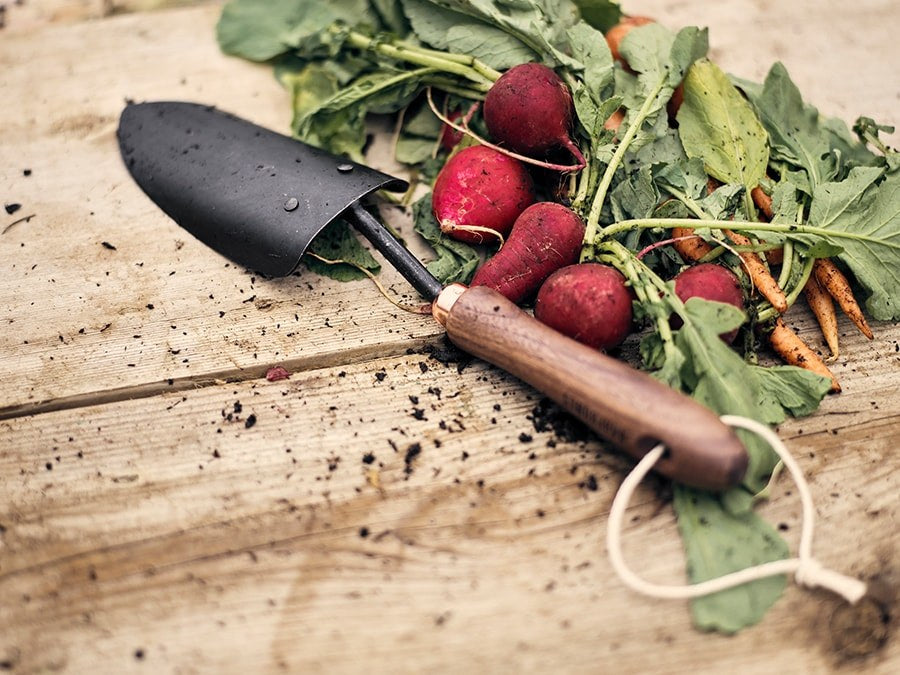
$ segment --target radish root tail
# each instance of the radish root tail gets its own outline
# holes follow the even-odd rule
[[[448,234],[455,232],[462,232],[471,233],[481,238],[480,243],[490,243],[489,238],[494,238],[499,242],[499,246],[502,247],[505,241],[504,236],[498,231],[494,229],[482,226],[470,225],[461,225],[445,222],[440,224],[440,228],[443,233]]]
[[[407,312],[415,314],[431,314],[431,304],[413,305],[408,305],[398,301],[390,295],[385,287],[375,276],[372,272],[361,266],[349,261],[338,259],[328,259],[311,252],[306,252],[307,255],[321,262],[329,265],[346,264],[358,270],[367,276],[371,280],[378,290],[387,300],[400,309]]]

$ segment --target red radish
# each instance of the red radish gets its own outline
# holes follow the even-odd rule
[[[675,294],[685,303],[690,297],[699,297],[704,299],[726,303],[743,310],[744,306],[744,299],[740,282],[734,273],[719,265],[712,263],[702,263],[685,269],[675,277]],[[733,341],[737,333],[737,329],[720,335],[723,340],[729,343]],[[672,323],[677,327],[681,322],[676,318]]]
[[[471,146],[461,150],[447,161],[436,178],[432,195],[432,210],[443,232],[456,239],[476,244],[495,242],[508,234],[519,214],[536,200],[533,181],[524,164],[500,152],[484,146]]]
[[[597,263],[582,263],[561,268],[548,277],[538,292],[534,309],[535,317],[543,323],[576,340],[597,349],[606,350],[620,345],[631,331],[633,323],[632,292],[626,285],[625,278],[620,272],[612,267]]]
[[[677,124],[676,119],[677,114],[683,102],[684,96],[684,89],[683,84],[679,84],[673,91],[673,93],[667,105],[667,113],[670,121]]]
[[[531,157],[542,156],[557,148],[562,147],[570,151],[580,165],[572,168],[584,167],[584,158],[580,150],[571,137],[574,112],[571,91],[552,69],[539,63],[525,63],[509,69],[492,85],[485,98],[483,109],[484,121],[491,136],[499,143],[513,152]]]
[[[472,287],[481,285],[491,287],[515,303],[519,303],[532,295],[549,275],[559,268],[573,263],[578,259],[586,226],[573,211],[556,202],[539,202],[526,208],[515,222],[506,242],[497,253],[477,270],[471,282]]]
[[[446,151],[450,151],[463,139],[463,132],[458,130],[447,124],[443,124],[440,136],[439,143],[441,148]],[[457,123],[463,116],[461,111],[456,110],[449,113],[448,118],[451,122]]]
[[[618,24],[615,25],[606,32],[605,37],[613,59],[627,65],[621,55],[619,48],[621,41],[630,31],[639,26],[654,23],[654,19],[644,16],[623,16]]]

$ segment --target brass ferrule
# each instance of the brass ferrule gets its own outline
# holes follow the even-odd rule
[[[441,326],[446,326],[446,321],[453,306],[459,298],[468,288],[464,285],[459,283],[455,283],[445,287],[434,301],[432,305],[432,315]]]

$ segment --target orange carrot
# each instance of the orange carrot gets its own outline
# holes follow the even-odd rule
[[[625,113],[623,108],[619,108],[610,115],[604,123],[603,127],[608,130],[615,132],[619,129],[624,119]]]
[[[819,283],[838,303],[843,311],[866,337],[871,340],[874,336],[860,308],[853,295],[849,282],[846,277],[832,261],[826,258],[816,259],[814,266],[814,274]]]
[[[674,240],[673,246],[676,250],[686,262],[695,262],[700,260],[710,253],[714,248],[697,235],[694,235],[694,230],[690,228],[673,228],[671,235]]]
[[[820,285],[815,276],[811,276],[803,288],[807,302],[818,322],[831,354],[830,361],[836,360],[839,354],[837,319],[831,295]]]
[[[771,220],[774,214],[772,206],[772,199],[759,185],[751,190],[751,196],[755,204],[763,213],[768,220]]]
[[[787,310],[788,306],[785,294],[757,254],[751,251],[744,251],[739,254],[746,270],[752,281],[762,296],[766,298],[781,315]],[[736,244],[742,246],[749,246],[753,243],[745,236],[726,229],[725,234]]]
[[[676,121],[678,111],[679,111],[684,99],[684,87],[682,82],[673,91],[673,93],[667,105],[667,113],[670,121]]]
[[[770,343],[773,348],[786,363],[806,369],[831,379],[831,387],[830,391],[836,393],[841,391],[841,387],[837,380],[821,358],[789,327],[783,321],[779,316],[775,322],[775,326],[769,337]]]
[[[763,190],[761,186],[757,186],[751,190],[751,196],[757,207],[762,213],[760,220],[772,221],[774,213],[772,206],[772,198]],[[779,248],[770,250],[765,252],[766,261],[770,264],[779,265],[783,263],[783,249]]]

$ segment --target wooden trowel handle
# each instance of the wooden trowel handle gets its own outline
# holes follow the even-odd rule
[[[747,468],[748,456],[737,436],[710,410],[640,371],[565,336],[541,323],[496,292],[486,287],[467,288],[454,283],[442,291],[433,304],[434,317],[444,326],[451,341],[465,351],[500,367],[544,393],[599,434],[639,459],[660,441],[666,445],[667,452],[654,469],[678,482],[705,489],[720,490],[739,484]]]

